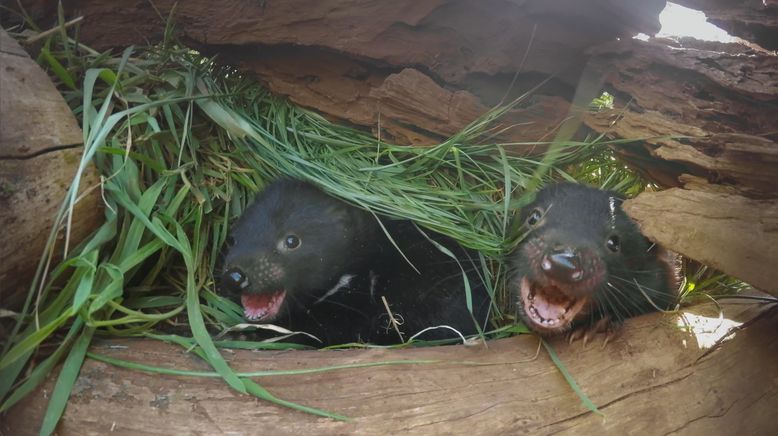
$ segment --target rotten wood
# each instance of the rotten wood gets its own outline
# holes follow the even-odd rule
[[[293,411],[233,392],[218,378],[179,377],[131,371],[87,358],[58,429],[58,435],[113,434],[293,434],[548,434],[571,430],[578,434],[665,434],[681,431],[688,434],[768,434],[775,427],[773,412],[778,405],[778,335],[778,311],[768,305],[725,299],[722,319],[714,305],[699,306],[678,315],[654,314],[627,321],[623,332],[603,349],[596,343],[584,348],[581,343],[567,344],[561,337],[551,343],[573,376],[605,416],[589,413],[543,350],[536,358],[538,339],[530,335],[489,342],[488,346],[447,346],[400,350],[378,349],[367,350],[259,352],[229,350],[224,353],[236,371],[292,370],[378,361],[433,359],[436,363],[343,369],[309,374],[263,377],[257,382],[281,398],[348,416],[351,421],[341,422]],[[180,348],[148,340],[113,340],[101,340],[90,349],[95,354],[176,369],[209,370],[204,363]],[[50,379],[45,386],[12,409],[4,426],[7,434],[21,435],[36,434],[53,383]],[[744,330],[733,329],[741,322],[749,322]]]
[[[69,108],[46,74],[6,32],[0,29],[0,110],[0,159],[30,157],[41,153],[48,149],[81,144],[84,136]]]
[[[525,1],[489,0],[466,2],[447,0],[405,0],[267,1],[233,0],[224,2],[159,0],[150,5],[146,0],[124,1],[120,5],[108,0],[71,0],[62,2],[66,13],[85,16],[79,40],[98,49],[160,41],[172,10],[177,34],[188,44],[255,75],[272,91],[332,118],[369,129],[380,138],[402,144],[431,144],[440,142],[501,101],[511,101],[551,75],[556,77],[504,118],[505,126],[516,126],[499,137],[506,142],[551,141],[555,129],[569,115],[569,103],[586,62],[588,48],[619,37],[627,38],[637,33],[654,33],[659,29],[658,14],[665,2],[661,0],[529,0]],[[21,1],[37,21],[47,24],[57,17],[50,3],[40,0]],[[517,151],[539,151],[532,147],[516,146]]]
[[[15,41],[0,29],[0,156],[0,228],[4,229],[0,241],[0,309],[17,310],[27,293],[57,212],[81,159],[82,133],[72,113],[49,78]],[[91,192],[83,197],[75,207],[71,236],[71,248],[96,229],[102,219],[100,191],[94,188],[100,183],[95,167],[89,167],[82,178],[81,195],[91,188]],[[54,253],[60,253],[63,245],[59,240]],[[61,257],[55,255],[54,262]]]
[[[778,197],[778,119],[774,115],[778,110],[778,56],[765,52],[736,50],[731,53],[698,49],[678,49],[659,41],[624,40],[599,47],[593,51],[592,62],[606,72],[605,85],[617,98],[617,109],[587,115],[585,122],[591,129],[614,138],[647,138],[640,144],[631,144],[618,148],[619,154],[650,179],[664,186],[680,186],[679,176],[688,174],[706,178],[711,182],[734,187],[744,195],[755,198]]]
[[[736,1],[720,0],[676,0],[678,4],[704,12],[709,22],[725,30],[730,34],[755,43],[769,50],[778,50],[778,0],[740,0]]]
[[[502,0],[462,2],[440,0],[387,2],[373,0],[321,2],[307,0],[258,2],[234,0],[215,6],[202,0],[190,1],[173,8],[174,0],[124,2],[119,6],[107,0],[72,0],[63,2],[67,15],[84,15],[80,40],[99,49],[160,41],[171,12],[179,36],[188,43],[254,74],[274,92],[335,119],[369,129],[385,140],[400,143],[425,144],[440,142],[501,101],[508,101],[550,75],[555,77],[503,119],[505,125],[515,126],[498,139],[510,142],[551,141],[560,123],[571,113],[569,102],[577,88],[593,85],[579,82],[584,67],[605,72],[605,87],[616,96],[617,108],[587,117],[587,127],[615,138],[656,138],[618,149],[622,159],[661,186],[679,186],[678,178],[684,173],[707,178],[712,182],[740,187],[743,194],[755,198],[778,196],[773,158],[778,127],[778,81],[774,74],[778,64],[776,54],[742,45],[701,42],[685,39],[644,42],[628,38],[638,32],[651,34],[658,30],[658,12],[665,6],[663,1],[568,0],[509,2]],[[772,11],[774,3],[691,0],[703,7]],[[37,21],[55,20],[55,12],[47,1],[29,0],[21,2]],[[516,152],[539,152],[544,148],[516,145]],[[689,139],[666,139],[678,135],[693,137]],[[723,156],[728,162],[711,166]]]
[[[639,223],[643,232],[650,238],[668,248],[740,279],[760,289],[778,296],[778,270],[772,266],[778,257],[778,200],[753,200],[729,193],[694,191],[674,188],[659,192],[645,192],[624,203],[624,210]]]

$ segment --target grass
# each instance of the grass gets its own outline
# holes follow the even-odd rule
[[[496,301],[504,301],[502,260],[519,238],[510,226],[513,210],[528,201],[532,188],[552,179],[576,179],[630,193],[641,191],[645,184],[612,157],[605,141],[556,142],[552,161],[510,154],[509,145],[492,142],[495,122],[512,104],[494,109],[442,143],[425,148],[384,143],[363,132],[333,124],[318,115],[273,96],[256,83],[185,48],[169,43],[159,47],[125,50],[120,56],[91,50],[68,39],[63,31],[46,40],[39,59],[55,78],[65,98],[82,124],[85,146],[78,170],[60,210],[26,301],[0,354],[0,412],[8,409],[43,381],[58,362],[64,362],[51,397],[41,434],[53,432],[87,353],[87,348],[94,336],[150,336],[179,345],[204,359],[233,389],[288,407],[340,420],[345,417],[278,399],[249,378],[258,375],[235,373],[219,353],[219,346],[239,346],[233,342],[214,341],[211,335],[243,321],[241,307],[214,292],[213,270],[232,219],[240,215],[253,194],[274,178],[285,176],[311,181],[342,200],[393,218],[411,219],[424,229],[445,234],[482,253],[483,274],[489,278]],[[67,231],[82,188],[81,175],[92,164],[101,173],[100,189],[105,206],[105,222],[88,238],[74,247]],[[51,258],[59,230],[65,227],[64,262],[51,266]],[[494,337],[523,331],[520,325],[498,328]],[[192,338],[158,333],[186,326]],[[271,348],[284,345],[245,342],[240,347]],[[40,352],[43,344],[53,345],[53,351]]]

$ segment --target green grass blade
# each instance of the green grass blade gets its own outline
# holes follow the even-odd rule
[[[84,322],[78,317],[70,328],[68,333],[62,343],[57,347],[56,351],[46,358],[42,363],[37,366],[27,378],[22,385],[15,390],[0,407],[0,414],[6,411],[42,383],[50,372],[68,350],[74,339],[76,334],[80,332]],[[25,363],[25,359],[20,362]],[[1,399],[5,395],[0,395]],[[11,381],[16,378],[10,378]]]
[[[38,330],[31,334],[11,348],[8,353],[4,355],[0,361],[0,369],[4,369],[14,362],[31,352],[58,328],[70,319],[74,314],[71,307],[53,321],[43,326]]]
[[[250,379],[246,378],[241,379],[245,385],[246,385],[247,392],[257,397],[288,408],[315,415],[342,421],[347,421],[350,419],[342,415],[335,414],[314,408],[305,406],[295,403],[277,398],[264,388]]]
[[[0,370],[0,399],[5,398],[8,394],[30,358],[33,354],[33,350],[29,350],[28,352],[24,353],[19,356],[5,367]]]
[[[72,308],[74,313],[79,311],[81,307],[86,301],[90,295],[93,289],[94,281],[97,268],[96,266],[98,254],[97,250],[94,250],[81,257],[83,260],[81,268],[85,269],[74,295]]]
[[[57,424],[63,413],[73,386],[78,376],[94,332],[94,328],[86,328],[74,345],[64,363],[49,401],[40,432],[41,435],[50,435],[54,433]]]
[[[592,412],[604,417],[605,416],[588,397],[577,383],[574,378],[569,372],[566,367],[556,353],[552,346],[545,340],[541,339],[543,344],[552,360],[560,372],[586,408]]]
[[[75,82],[72,76],[67,70],[51,53],[48,49],[42,47],[41,52],[41,56],[46,62],[49,66],[54,74],[61,80],[64,85],[73,90],[77,89]]]
[[[180,251],[187,268],[186,303],[188,317],[193,336],[203,351],[205,359],[225,380],[232,388],[242,393],[246,393],[246,388],[243,383],[229,366],[213,343],[212,339],[205,326],[200,307],[198,288],[195,283],[194,274],[195,270],[194,257],[186,234],[178,223],[174,222],[179,240]]]

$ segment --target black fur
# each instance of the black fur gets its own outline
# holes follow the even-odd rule
[[[382,217],[382,222],[396,243],[421,274],[413,270],[394,247],[373,215],[330,196],[308,183],[290,180],[281,180],[270,184],[232,227],[230,244],[225,253],[220,289],[238,301],[247,295],[269,294],[284,289],[286,296],[276,317],[259,317],[256,322],[277,324],[295,331],[305,331],[318,337],[327,345],[355,342],[386,344],[403,342],[391,325],[381,297],[385,297],[405,339],[429,326],[448,325],[466,335],[476,333],[475,322],[466,307],[464,286],[460,266],[430,243],[409,221],[394,221]],[[472,291],[475,318],[482,327],[487,319],[490,299],[477,270],[479,264],[477,254],[464,249],[449,238],[427,232],[430,236],[456,254],[467,275]],[[420,339],[438,339],[455,337],[451,330],[437,329],[424,334]],[[325,297],[346,275],[352,276],[347,285]],[[285,242],[292,235],[289,246],[300,245],[290,250]],[[243,279],[247,279],[248,287],[241,289]],[[299,337],[293,341],[311,343]]]
[[[571,183],[561,183],[546,187],[537,193],[535,200],[521,211],[519,218],[526,236],[510,256],[511,272],[508,285],[519,316],[527,326],[543,334],[555,334],[578,328],[590,328],[602,320],[611,327],[619,325],[623,319],[655,310],[670,308],[677,299],[677,280],[674,256],[642,235],[637,226],[621,209],[622,198],[616,193]],[[532,285],[522,289],[523,280]]]

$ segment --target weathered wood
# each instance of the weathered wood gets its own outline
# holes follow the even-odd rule
[[[72,113],[48,77],[15,41],[0,29],[0,146],[0,229],[3,229],[0,244],[0,308],[16,310],[26,294],[43,251],[56,214],[78,166],[82,152],[82,133]],[[99,178],[94,167],[89,167],[83,177],[80,193],[93,189],[75,206],[71,234],[71,243],[76,244],[94,230],[102,218],[100,193],[98,188]],[[59,253],[63,247],[60,242],[54,253]]]
[[[0,59],[6,60],[5,55],[14,55],[24,57],[28,55],[21,46],[9,35],[2,29],[0,29]]]
[[[394,66],[423,66],[445,81],[458,83],[473,73],[496,75],[523,66],[526,71],[557,72],[570,65],[570,59],[582,59],[581,49],[616,37],[633,35],[639,32],[652,34],[659,30],[658,14],[664,6],[664,1],[566,0],[532,0],[520,2],[489,0],[474,3],[445,0],[402,0],[389,3],[375,0],[339,0],[324,2],[305,0],[270,1],[230,0],[216,5],[205,0],[194,0],[178,4],[174,16],[180,34],[195,43],[216,46],[285,46],[292,52],[296,46],[327,49]],[[123,47],[147,41],[157,42],[162,38],[168,15],[176,2],[172,0],[157,0],[152,8],[142,0],[125,1],[120,6],[109,0],[67,0],[62,2],[67,13],[77,12],[85,17],[80,38],[96,48]],[[27,0],[22,3],[35,18],[56,20],[56,10],[47,1]],[[534,44],[526,60],[522,58],[531,36]],[[547,50],[555,50],[554,56],[547,56]],[[247,58],[254,54],[247,50]]]
[[[741,50],[730,53],[700,49],[679,50],[660,42],[625,40],[600,47],[595,51],[592,62],[604,71],[609,71],[605,78],[606,86],[626,107],[617,103],[618,109],[587,115],[586,124],[596,131],[617,138],[647,138],[642,146],[632,144],[617,149],[624,159],[664,186],[680,186],[679,177],[684,173],[706,178],[711,182],[735,187],[745,195],[757,198],[778,196],[778,147],[775,136],[778,126],[778,79],[775,75],[778,59],[774,54]]]
[[[437,363],[345,369],[311,374],[264,377],[257,380],[272,393],[282,398],[351,417],[349,422],[340,422],[296,412],[232,392],[219,379],[155,375],[122,369],[90,359],[84,365],[58,430],[59,435],[108,434],[348,434],[550,434],[572,429],[577,434],[736,434],[767,434],[776,427],[773,414],[778,404],[778,335],[778,310],[768,310],[769,306],[729,301],[723,303],[723,320],[713,304],[698,307],[684,315],[689,330],[678,327],[680,316],[655,314],[628,321],[622,334],[601,350],[598,343],[584,348],[580,342],[568,346],[562,338],[551,342],[579,384],[605,414],[604,418],[588,412],[543,350],[536,359],[537,338],[529,335],[491,342],[488,346],[450,346],[402,350],[378,350],[255,352],[235,350],[224,353],[237,371],[287,370],[391,360],[434,359]],[[179,348],[145,340],[108,340],[92,346],[93,353],[170,368],[209,370],[201,361]],[[4,427],[8,435],[36,434],[52,381],[11,410]],[[712,351],[710,346],[738,321],[751,323]]]
[[[621,157],[645,176],[663,186],[685,186],[700,193],[677,190],[659,193],[646,193],[625,204],[626,211],[640,222],[647,235],[668,248],[742,279],[759,288],[775,292],[778,276],[774,268],[768,267],[778,255],[778,209],[773,199],[778,197],[778,119],[774,114],[778,113],[778,57],[773,53],[750,49],[742,45],[683,42],[651,41],[624,40],[593,49],[592,63],[604,71],[606,88],[617,96],[617,109],[588,115],[584,118],[588,126],[613,138],[647,138],[639,143],[631,143],[615,148]]]
[[[769,50],[778,50],[778,0],[740,0],[736,1],[720,0],[677,0],[676,3],[704,12],[709,22],[725,30],[730,34],[758,44]]]
[[[775,162],[760,158],[776,148],[778,82],[774,74],[778,64],[776,54],[736,44],[662,40],[643,42],[628,38],[636,32],[652,33],[658,30],[657,16],[665,2],[591,0],[454,2],[443,0],[386,4],[375,0],[322,2],[306,0],[257,2],[233,0],[214,8],[210,3],[198,0],[179,5],[174,14],[178,32],[188,43],[255,74],[274,92],[331,117],[369,128],[384,139],[395,142],[422,144],[440,141],[501,100],[522,93],[552,73],[555,77],[503,121],[514,126],[502,139],[513,142],[548,140],[570,112],[568,103],[576,87],[593,86],[579,81],[584,65],[606,73],[605,87],[616,96],[617,108],[588,118],[588,127],[616,138],[661,137],[618,151],[629,164],[663,186],[679,186],[678,176],[689,173],[722,184],[741,186],[744,196],[776,197]],[[174,0],[161,0],[152,7],[141,0],[117,4],[104,0],[65,0],[66,13],[85,15],[80,39],[98,48],[160,40]],[[712,8],[742,11],[745,18],[754,10],[774,12],[774,2],[767,4],[698,0]],[[40,20],[54,20],[54,10],[48,2],[29,0],[22,2]],[[720,154],[728,154],[723,167],[708,164],[717,161]],[[697,139],[669,140],[668,135],[690,135]],[[516,147],[523,151],[540,151],[531,147]]]
[[[723,133],[687,140],[685,144],[674,141],[668,141],[655,150],[655,155],[666,161],[683,163],[692,174],[700,174],[710,182],[735,188],[745,195],[756,198],[763,197],[778,197],[778,143],[766,138],[753,135],[729,133]]]
[[[731,194],[685,190],[675,188],[659,192],[646,192],[624,203],[624,210],[637,221],[647,236],[668,248],[741,279],[758,288],[778,296],[778,269],[772,266],[778,258],[778,200],[758,201]]]
[[[83,140],[82,133],[69,108],[46,74],[6,32],[0,29],[0,103],[0,159],[11,157],[18,158],[36,155],[50,148],[81,144]]]
[[[71,0],[63,2],[66,12],[85,16],[79,39],[99,49],[160,41],[173,4],[177,4],[174,17],[178,34],[189,44],[257,76],[274,92],[324,114],[381,133],[381,138],[399,143],[429,144],[438,142],[456,132],[503,99],[510,101],[552,74],[555,78],[520,105],[522,110],[507,116],[504,124],[516,126],[502,135],[506,142],[528,142],[553,139],[553,132],[569,112],[569,102],[587,60],[586,48],[620,37],[627,38],[639,32],[654,33],[659,29],[658,15],[665,2],[661,0],[530,0],[526,1],[488,0],[469,2],[446,0],[398,0],[274,1],[232,0],[215,4],[202,0],[182,2],[160,0],[151,5],[144,0],[117,2],[102,0]],[[36,0],[21,2],[40,21],[47,22],[57,17],[50,3]]]

